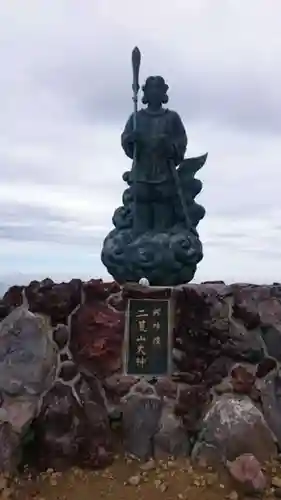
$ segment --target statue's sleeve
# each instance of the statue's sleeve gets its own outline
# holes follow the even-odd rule
[[[172,142],[174,153],[174,160],[176,165],[179,165],[183,161],[186,150],[188,140],[184,126],[180,117],[175,111],[173,117],[172,125],[173,135],[172,133],[173,138]]]
[[[125,153],[129,158],[133,159],[134,151],[134,146],[133,142],[130,141],[130,136],[134,129],[133,128],[133,115],[131,115],[127,122],[125,126],[125,128],[121,136],[121,144],[123,149]]]

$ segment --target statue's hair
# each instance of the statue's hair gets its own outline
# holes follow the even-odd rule
[[[145,83],[142,87],[143,93],[144,94],[142,100],[143,104],[148,104],[148,102],[146,96],[146,91],[148,86],[152,83],[157,83],[157,84],[162,91],[163,92],[162,103],[165,104],[167,103],[169,98],[168,97],[167,92],[169,88],[169,87],[166,83],[163,77],[159,76],[151,76],[147,78]]]

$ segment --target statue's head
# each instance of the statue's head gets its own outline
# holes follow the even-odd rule
[[[143,92],[143,96],[142,100],[143,104],[147,104],[157,106],[161,106],[161,104],[166,104],[168,101],[168,97],[167,92],[169,87],[165,82],[164,78],[160,76],[149,76],[146,81],[142,88]]]

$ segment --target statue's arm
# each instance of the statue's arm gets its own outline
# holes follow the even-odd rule
[[[125,153],[129,158],[133,159],[134,153],[134,143],[132,139],[132,134],[134,129],[133,126],[133,115],[131,115],[127,122],[125,126],[125,128],[121,136],[121,144],[123,149]]]
[[[173,119],[172,126],[173,134],[173,139],[172,143],[174,160],[176,165],[180,164],[183,161],[188,141],[185,129],[182,121],[179,115],[175,112],[173,112]]]

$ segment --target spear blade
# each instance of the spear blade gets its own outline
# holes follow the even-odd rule
[[[139,90],[139,72],[141,60],[141,55],[140,51],[138,47],[135,47],[132,52],[132,59],[133,79],[133,88],[134,94],[137,94]]]
[[[141,54],[139,48],[135,47],[132,52],[132,61],[133,79],[133,83],[132,87],[133,91],[133,101],[134,105],[133,120],[133,130],[136,131],[137,127],[138,98],[138,94],[140,86],[139,85],[139,74],[141,59]],[[136,171],[137,153],[137,145],[135,141],[134,145],[133,158],[132,170],[133,192],[133,197],[134,201],[133,206],[133,227],[135,226],[136,214],[136,176],[135,169]]]

